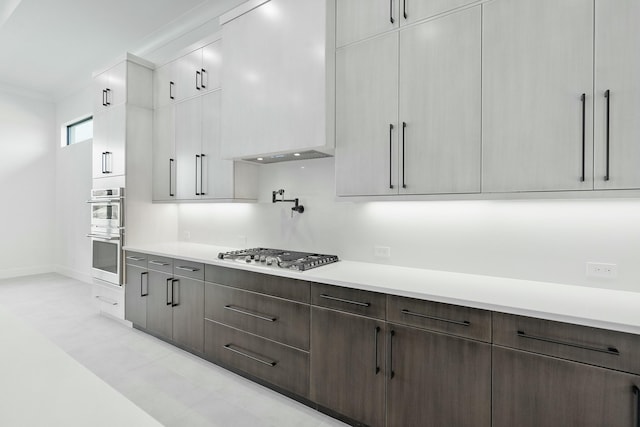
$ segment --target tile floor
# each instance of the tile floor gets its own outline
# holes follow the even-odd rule
[[[99,377],[166,426],[275,427],[319,427],[344,426],[346,425],[299,403],[216,366],[164,342],[99,314],[91,300],[91,285],[57,274],[40,275],[0,280],[0,305],[34,328]]]

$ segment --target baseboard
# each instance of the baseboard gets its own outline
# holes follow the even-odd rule
[[[39,266],[24,268],[14,269],[0,270],[0,279],[3,279],[19,277],[57,272],[53,265],[42,265],[44,266]]]
[[[53,271],[59,274],[90,284],[92,284],[92,278],[90,274],[81,272],[61,265],[55,265]]]

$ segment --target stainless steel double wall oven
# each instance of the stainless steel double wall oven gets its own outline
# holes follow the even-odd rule
[[[89,235],[91,239],[92,261],[92,277],[116,285],[122,285],[123,279],[122,249],[124,236],[124,188],[115,188],[113,189],[91,189],[91,197],[88,202],[91,208],[91,230]]]

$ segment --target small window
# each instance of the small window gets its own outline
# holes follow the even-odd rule
[[[66,145],[70,145],[91,140],[92,140],[93,136],[93,116],[88,117],[80,120],[70,124],[66,126]]]

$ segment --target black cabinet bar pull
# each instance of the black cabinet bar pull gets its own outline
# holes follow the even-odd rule
[[[610,90],[605,90],[604,96],[606,99],[606,173],[604,178],[605,182],[610,180]]]
[[[175,98],[173,94],[173,89],[174,83],[175,82],[171,81],[169,83],[169,98],[172,100],[176,99]]]
[[[376,326],[374,332],[374,368],[374,372],[376,376],[380,371],[379,363],[378,358],[378,338],[380,330],[380,326]]]
[[[150,264],[161,266],[167,266],[170,264],[162,261],[150,260],[149,263]]]
[[[640,389],[637,385],[633,385],[632,387],[632,391],[635,397],[636,403],[636,427],[640,427]]]
[[[101,173],[105,174],[105,152],[102,152],[101,157],[101,165],[102,169]]]
[[[195,156],[195,195],[199,197],[200,193],[198,190],[198,162],[200,158],[200,156],[201,155],[197,154]]]
[[[407,126],[406,122],[403,122],[402,125],[402,188],[407,188],[405,181],[405,130]]]
[[[143,297],[150,295],[148,293],[148,272],[142,272],[140,275],[140,296]],[[143,287],[143,278],[146,277],[147,279],[147,292],[145,293],[144,294]]]
[[[172,190],[173,189],[172,180],[172,172],[173,168],[172,167],[175,159],[171,158],[169,160],[169,195],[170,197],[174,197],[175,195]]]
[[[198,80],[199,76],[201,80],[201,73],[200,71],[196,71],[196,88],[197,90],[201,90],[200,84]]]
[[[581,96],[582,110],[582,155],[581,172],[581,176],[580,181],[583,182],[585,181],[585,159],[586,137],[586,95],[584,92]]]
[[[102,105],[106,107],[107,106],[106,95],[106,90],[103,90],[102,93]]]
[[[112,167],[113,162],[112,157],[113,152],[105,152],[105,173],[107,173],[108,174],[113,172]]]
[[[169,296],[169,291],[170,283],[172,282],[173,278],[169,278],[167,279],[166,280],[166,304],[167,306],[171,306],[173,303],[173,301],[170,301]],[[171,291],[171,296],[173,296],[173,291]]]
[[[592,351],[618,356],[621,354],[618,349],[612,346],[604,348],[590,346],[557,340],[549,338],[538,336],[528,334],[521,330],[517,330],[517,335],[522,338],[524,338],[556,344],[573,347],[575,348]]]
[[[395,375],[395,373],[393,369],[393,339],[395,335],[395,331],[391,329],[389,336],[389,379],[393,379]]]
[[[205,68],[201,69],[201,88],[206,89],[206,86],[204,80],[206,72],[207,73],[205,69],[203,69]]]
[[[320,297],[326,299],[341,302],[355,305],[365,307],[369,307],[371,303],[366,303],[335,297],[329,295],[323,294],[321,294]]]
[[[470,321],[461,321],[448,319],[435,316],[432,316],[414,312],[406,309],[402,309],[401,312],[404,314],[423,318],[433,320],[454,324],[464,326],[470,326]]]
[[[201,269],[192,267],[184,266],[176,266],[175,269],[180,270],[192,272],[194,272],[201,271],[199,270]]]
[[[403,16],[405,20],[407,19],[406,4],[406,0],[403,0]]]
[[[111,105],[110,100],[110,96],[111,89],[107,88],[106,91],[106,106],[107,106]]]
[[[395,22],[393,15],[393,0],[389,0],[390,8],[390,23],[392,24],[396,23]]]
[[[174,286],[177,282],[179,286],[179,280],[177,279],[172,279],[171,282],[171,292],[172,302],[171,307],[175,307],[179,306],[180,302],[180,298],[177,299],[178,302],[176,304],[175,292],[175,288]],[[180,289],[178,286],[178,296],[180,293]]]
[[[230,311],[242,314],[262,320],[270,322],[274,322],[277,321],[277,317],[272,316],[254,312],[245,308],[240,307],[231,305],[225,305],[224,308]]]
[[[203,164],[205,156],[205,154],[201,154],[200,161],[200,195],[206,195],[203,185]]]
[[[248,353],[253,353],[232,344],[227,344],[222,347],[228,350],[241,355],[245,357],[260,363],[268,366],[275,367],[277,363],[277,361],[265,360],[259,357],[253,355]]]
[[[392,135],[394,127],[394,125],[393,124],[389,124],[389,188],[392,189],[395,187],[392,184],[392,145],[393,147],[392,139]]]

